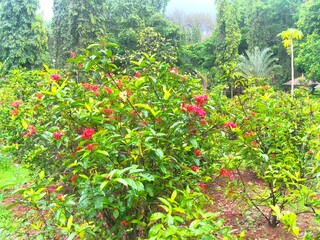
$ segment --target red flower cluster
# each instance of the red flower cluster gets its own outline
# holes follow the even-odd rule
[[[251,144],[253,147],[259,147],[259,143],[255,141],[252,141]]]
[[[100,86],[101,85],[86,83],[82,84],[82,85],[86,90],[91,91],[96,95],[98,96],[100,94],[98,90]]]
[[[126,226],[128,226],[129,222],[125,220],[121,222],[121,225],[125,227]]]
[[[96,131],[92,128],[87,128],[83,130],[81,137],[84,139],[91,139],[93,135],[95,132]]]
[[[208,95],[195,95],[194,98],[197,103],[198,106],[203,106],[206,102],[208,99]]]
[[[200,121],[201,124],[205,125],[209,124],[208,123],[206,120],[202,119]]]
[[[232,171],[231,171],[224,169],[220,169],[220,175],[228,178],[231,179],[233,175]]]
[[[232,122],[228,122],[224,124],[223,127],[237,128],[235,127],[237,127],[236,123]]]
[[[39,93],[37,93],[36,96],[38,99],[42,99],[43,95]]]
[[[245,137],[251,137],[255,134],[252,132],[247,132],[242,135]]]
[[[192,166],[190,167],[192,171],[197,172],[199,172],[200,168],[196,166]]]
[[[11,115],[14,116],[18,115],[19,111],[19,110],[20,109],[16,108],[11,111]]]
[[[61,138],[63,135],[63,133],[61,132],[55,132],[54,131],[53,136],[56,140],[62,139]]]
[[[197,149],[196,150],[195,148],[194,153],[196,156],[200,156],[201,154],[201,150]]]
[[[76,55],[76,53],[72,51],[70,53],[70,58],[74,58]]]
[[[94,150],[97,146],[96,144],[88,144],[86,147],[87,150],[90,151]]]
[[[206,185],[208,184],[203,183],[199,183],[199,186],[203,192],[207,192]]]
[[[20,101],[13,101],[15,102],[11,102],[10,105],[15,108],[17,108],[24,102]]]
[[[56,74],[52,74],[51,73],[50,78],[53,80],[57,83],[58,83],[60,79],[60,75]]]
[[[26,137],[31,137],[34,133],[38,132],[37,131],[33,125],[32,125],[28,127],[28,132],[24,133],[23,136]]]
[[[169,70],[170,73],[178,74],[179,70],[177,68],[173,67],[169,68]]]
[[[186,111],[190,113],[193,113],[197,115],[201,118],[204,118],[206,114],[205,110],[199,106],[197,106],[189,104],[182,103],[180,109],[181,107],[182,112],[186,112]]]
[[[106,114],[110,115],[114,113],[114,110],[107,108],[108,109],[103,109],[102,112]]]
[[[140,72],[136,72],[135,75],[136,79],[137,78],[142,74]]]
[[[70,180],[72,184],[73,182],[74,184],[75,179],[76,181],[77,175],[73,175]]]
[[[103,89],[104,90],[109,94],[111,94],[113,92],[112,89],[111,89],[108,87],[104,86]]]

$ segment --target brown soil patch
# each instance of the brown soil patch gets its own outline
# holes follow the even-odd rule
[[[219,212],[221,217],[225,219],[225,225],[231,226],[234,234],[239,234],[244,230],[246,235],[245,239],[252,240],[289,240],[296,238],[286,230],[281,223],[276,227],[270,227],[267,222],[267,221],[257,209],[249,207],[248,203],[244,199],[236,198],[236,195],[231,192],[225,192],[225,188],[227,184],[228,179],[220,177],[216,181],[208,185],[208,193],[213,198],[214,206],[209,209],[210,211]],[[241,177],[246,185],[253,185],[258,188],[265,188],[263,180],[259,179],[253,171],[241,171]],[[312,229],[311,224],[313,218],[315,217],[310,213],[297,216],[297,224],[301,229],[301,235],[306,230]],[[262,209],[264,213],[269,214],[269,208]],[[240,180],[239,176],[236,174],[232,178]]]

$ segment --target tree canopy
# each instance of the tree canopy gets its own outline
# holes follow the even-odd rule
[[[22,67],[29,69],[41,66],[47,49],[47,39],[45,26],[43,20],[37,13],[39,2],[38,0],[2,0],[0,3],[0,61],[4,62],[7,69],[18,68]]]

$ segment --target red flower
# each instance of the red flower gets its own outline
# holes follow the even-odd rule
[[[206,102],[208,98],[208,95],[195,95],[194,98],[197,103],[199,106],[203,106]]]
[[[96,131],[92,128],[87,128],[83,130],[81,137],[84,139],[91,139],[93,135],[95,132]]]
[[[252,141],[251,144],[253,147],[259,147],[259,143],[255,141]]]
[[[135,74],[135,78],[136,76],[137,78],[142,74],[140,72],[136,72]]]
[[[228,178],[229,178],[230,180],[233,175],[232,171],[231,171],[224,169],[220,169],[220,175]]]
[[[104,86],[103,89],[103,90],[107,91],[108,94],[111,94],[113,92],[112,89],[111,89],[108,87]]]
[[[59,195],[55,198],[60,201],[63,200],[63,194],[59,193],[61,194],[57,194]]]
[[[192,105],[189,104],[185,106],[187,111],[190,112],[192,112],[194,108]]]
[[[256,112],[251,112],[251,114],[253,117],[256,116]]]
[[[114,74],[112,73],[106,73],[106,77],[109,78],[113,77]]]
[[[195,151],[194,149],[194,153],[196,156],[200,156],[201,154],[201,150],[197,149]]]
[[[94,93],[95,92],[99,89],[100,85],[96,85],[98,84],[95,85],[91,85],[91,89]]]
[[[179,70],[177,68],[173,67],[169,68],[169,70],[170,73],[178,74]]]
[[[247,132],[242,135],[245,137],[251,137],[255,134],[252,132]]]
[[[129,222],[125,220],[121,222],[121,225],[125,227],[126,226],[128,226]]]
[[[33,135],[33,134],[37,132],[37,131],[33,125],[32,125],[28,127],[28,132],[23,134],[24,137],[29,137]]]
[[[54,131],[53,136],[56,140],[62,139],[61,138],[63,135],[63,133],[61,132],[55,132]]]
[[[72,184],[73,183],[74,183],[77,177],[77,175],[73,175],[70,180]]]
[[[15,102],[11,102],[10,105],[15,108],[19,107],[23,102],[21,101],[13,101]]]
[[[238,126],[233,122],[228,122],[224,124],[223,127],[228,127],[235,128]]]
[[[11,115],[14,116],[18,115],[19,111],[18,107],[17,109],[16,107],[15,109],[11,111]]]
[[[209,124],[208,123],[206,120],[202,119],[200,121],[201,124],[205,125]]]
[[[53,80],[57,83],[58,83],[60,79],[60,75],[56,74],[52,74],[51,73],[50,78]]]
[[[45,190],[47,191],[45,192],[50,193],[54,193],[56,190],[56,188],[49,188]]]
[[[91,84],[87,83],[83,83],[82,86],[87,90],[91,90]]]
[[[204,118],[206,114],[206,112],[202,108],[198,106],[194,106],[193,108],[193,112],[201,118]]]
[[[79,145],[76,150],[77,151],[81,151],[82,149]]]
[[[192,171],[197,172],[199,172],[200,168],[196,166],[192,166],[190,167]]]
[[[115,112],[114,111],[114,110],[107,108],[108,109],[103,109],[102,112],[106,114],[110,115]]]
[[[36,96],[38,99],[42,99],[43,95],[39,93],[37,93]]]
[[[207,192],[206,185],[208,184],[203,183],[199,183],[199,186],[203,192]]]
[[[76,53],[72,51],[70,53],[70,58],[74,58],[76,55]]]
[[[86,149],[90,151],[94,150],[97,146],[96,144],[88,144],[86,147]]]

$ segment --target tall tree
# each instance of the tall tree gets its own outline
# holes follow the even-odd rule
[[[41,66],[47,49],[47,39],[46,32],[43,20],[37,13],[39,2],[38,0],[0,0],[0,61],[5,62],[7,69],[23,67],[29,69]]]
[[[64,65],[66,59],[71,51],[78,51],[88,46],[88,45],[98,41],[99,36],[105,34],[107,7],[106,0],[54,0],[53,12],[54,14],[52,22],[53,42],[52,52],[58,68]]]
[[[217,3],[217,29],[216,27],[217,40],[216,63],[218,67],[226,63],[235,61],[238,57],[238,48],[241,38],[241,34],[239,26],[238,17],[238,13],[237,9],[238,5],[238,1],[224,0],[218,0]]]
[[[70,44],[69,40],[70,38],[68,14],[69,2],[68,0],[54,0],[53,5],[53,12],[54,14],[51,25],[52,37],[52,45],[49,45],[49,51],[51,56],[54,63],[54,67],[59,67],[63,66],[68,55],[70,51]]]
[[[298,26],[305,35],[311,34],[313,33],[320,34],[320,1],[318,0],[306,0],[302,5],[299,14]]]
[[[238,1],[228,0],[218,0],[217,3],[217,27],[215,30],[215,34],[217,34],[216,41],[215,62],[216,70],[215,81],[220,82],[228,83],[231,93],[231,98],[233,95],[233,90],[237,76],[236,71],[236,63],[239,57],[238,50],[239,45],[241,40],[241,34],[239,26],[239,22]]]
[[[291,96],[294,97],[294,41],[292,40],[297,39],[301,39],[303,35],[301,31],[300,31],[296,29],[290,28],[280,33],[279,36],[282,38],[284,47],[287,48],[289,53],[290,53],[291,59]]]

